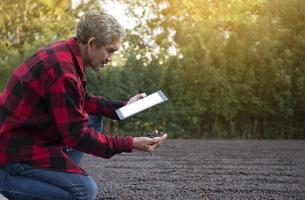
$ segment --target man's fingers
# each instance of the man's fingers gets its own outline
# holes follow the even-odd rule
[[[147,96],[147,94],[145,93],[140,93],[142,94],[138,94],[135,96],[135,100],[138,100],[143,98]]]
[[[156,148],[163,144],[167,137],[167,134],[165,134],[159,137],[157,137],[151,138],[151,140],[148,150],[149,152],[153,152]]]
[[[146,93],[142,93],[139,95],[143,98],[147,96],[147,94]]]
[[[147,96],[147,94],[145,93],[140,93],[142,94],[138,94],[129,99],[129,102],[128,100],[127,105],[134,102]]]
[[[152,140],[151,139],[150,144],[152,144],[152,145],[156,143],[160,145],[161,144],[166,140],[167,136],[167,134],[163,134],[162,136],[158,136],[158,137],[151,138]]]
[[[150,143],[150,145],[158,144],[161,140],[161,138],[159,137],[153,137],[155,138],[151,138]]]
[[[157,143],[150,145],[148,150],[149,152],[153,152],[156,148],[160,146],[160,145],[157,141]]]
[[[167,138],[167,134],[166,133],[162,135],[161,138],[163,140],[165,140]]]
[[[164,144],[165,139],[166,141],[167,135],[168,134],[164,134],[159,138],[161,138],[159,144],[160,142],[160,146],[163,142]]]

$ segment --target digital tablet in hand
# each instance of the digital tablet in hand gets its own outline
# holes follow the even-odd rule
[[[156,105],[168,100],[168,99],[160,89],[159,91],[158,91],[143,98],[127,105],[120,108],[116,110],[116,112],[120,119],[122,120],[135,114],[145,110]]]

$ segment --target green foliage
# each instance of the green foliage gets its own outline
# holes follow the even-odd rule
[[[142,38],[152,38],[161,49],[158,59],[164,63],[161,68],[158,62],[153,62],[148,66],[153,70],[161,70],[160,74],[164,74],[162,88],[169,96],[170,100],[162,109],[158,118],[163,119],[162,123],[174,137],[253,138],[305,138],[304,87],[305,76],[304,55],[305,28],[304,17],[304,1],[299,0],[287,1],[276,0],[266,1],[215,0],[209,1],[194,0],[184,1],[161,1],[145,1],[146,8],[150,8],[153,16],[145,14],[145,9],[141,14],[133,13],[140,22],[130,34],[137,53],[141,54],[144,62],[146,51],[154,51],[148,48],[150,43],[144,41],[137,33],[142,33]],[[173,41],[183,57],[167,58],[167,47],[172,45]],[[135,1],[130,6],[131,10],[140,6],[142,1]],[[136,74],[145,74],[148,70],[144,67],[139,67]],[[147,90],[152,82],[143,78],[143,82],[139,86],[149,82]],[[159,34],[153,34],[155,30],[164,30]],[[122,81],[126,88],[133,87]],[[147,116],[146,121],[155,121]],[[145,24],[140,20],[146,18]],[[175,30],[174,34],[170,34],[171,30]],[[154,76],[150,71],[149,76]],[[156,89],[159,84],[155,84]]]
[[[241,138],[305,138],[305,21],[305,0],[212,0],[208,1],[196,0],[180,1],[166,0],[149,1],[137,0],[132,1],[119,0],[129,6],[129,14],[135,17],[137,24],[133,30],[128,30],[126,40],[129,44],[124,50],[125,66],[115,67],[108,67],[98,74],[88,71],[89,90],[98,95],[102,95],[111,99],[126,100],[136,93],[144,91],[150,93],[160,89],[168,95],[169,101],[154,108],[150,111],[141,113],[122,122],[106,121],[106,129],[110,132],[138,135],[153,129],[163,129],[172,137]],[[67,1],[40,1],[28,0],[20,2],[4,0],[0,4],[0,10],[3,16],[0,20],[1,44],[0,55],[0,86],[8,75],[22,60],[37,48],[50,42],[73,35],[75,22],[79,12],[96,6],[93,1],[81,5],[75,9],[71,9]],[[169,48],[177,48],[177,54],[170,53]],[[6,12],[6,10],[17,10],[20,12]],[[141,7],[144,12],[135,12]]]
[[[2,17],[0,19],[0,88],[3,88],[8,76],[13,70],[16,67],[26,58],[39,48],[60,39],[65,39],[74,35],[76,21],[80,12],[93,8],[97,8],[95,1],[90,1],[87,3],[80,4],[77,8],[72,9],[70,1],[56,0],[48,1],[50,0],[26,0],[22,1],[12,0],[2,0],[0,3],[0,12]]]

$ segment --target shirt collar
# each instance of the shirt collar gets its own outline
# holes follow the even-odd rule
[[[80,77],[83,84],[84,85],[86,85],[87,79],[86,81],[85,69],[83,61],[83,57],[82,59],[80,52],[79,47],[78,45],[75,37],[68,39],[67,42],[68,45],[72,51],[72,52],[76,59],[78,65],[76,66],[75,66],[78,73]]]

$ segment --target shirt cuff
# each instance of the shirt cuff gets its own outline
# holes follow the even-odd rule
[[[126,137],[122,136],[124,137],[119,137],[119,140],[121,140],[120,144],[119,149],[116,149],[116,150],[118,153],[123,152],[132,152],[133,148],[133,137],[129,136]]]

